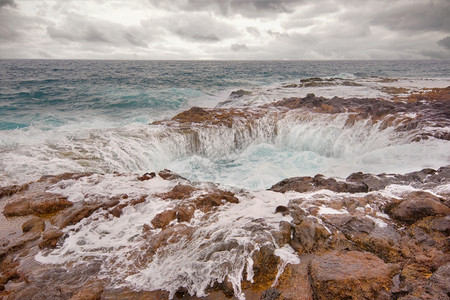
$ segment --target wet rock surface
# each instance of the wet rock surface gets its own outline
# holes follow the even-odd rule
[[[68,173],[43,177],[38,181],[0,188],[0,203],[2,222],[9,230],[0,238],[0,298],[5,299],[185,299],[398,299],[445,299],[449,298],[450,263],[449,245],[450,219],[450,165],[435,169],[426,169],[405,174],[376,174],[354,173],[344,179],[328,178],[322,175],[288,178],[272,186],[269,191],[252,192],[235,189],[225,189],[209,183],[194,183],[169,170],[146,173],[140,176],[119,174]],[[393,127],[398,131],[414,131],[417,141],[427,138],[450,139],[439,127],[449,125],[449,88],[401,97],[404,91],[389,91],[400,95],[395,100],[323,98],[310,94],[303,98],[292,98],[255,108],[251,111],[243,109],[207,109],[195,107],[161,123],[189,132],[191,126],[244,126],[263,117],[279,118],[296,110],[327,114],[348,113],[348,127],[358,120],[377,121],[382,128]],[[105,175],[115,182],[126,179],[134,189],[112,193],[113,186],[96,193],[96,189]],[[162,278],[176,267],[177,275],[161,282],[167,286],[180,279],[187,279],[167,292],[145,278],[155,272]],[[53,251],[63,251],[69,240],[73,247],[65,254],[68,259],[61,262],[41,263],[42,257],[50,259]],[[204,294],[196,295],[189,278],[199,278],[207,270],[215,280],[202,279]],[[286,88],[334,85],[336,80],[310,79]],[[69,195],[70,184],[82,184],[88,187],[79,195]],[[116,223],[122,230],[108,242],[104,242]],[[189,270],[174,266],[169,262],[185,263],[193,260]],[[230,213],[240,216],[231,221],[232,229],[224,230]],[[236,91],[230,98],[240,98],[248,95],[248,91]],[[175,256],[188,248],[192,250],[184,256]],[[137,247],[127,250],[127,245],[136,243]],[[84,249],[82,257],[74,249]],[[415,117],[401,115],[417,113]],[[89,232],[82,231],[89,225]],[[255,217],[244,219],[253,213]],[[78,234],[78,239],[69,239]]]
[[[276,193],[298,192],[287,205],[274,206],[272,214],[291,219],[282,222],[270,233],[277,244],[272,244],[261,235],[261,246],[252,252],[252,281],[246,280],[245,270],[241,287],[246,299],[408,299],[414,297],[433,299],[448,297],[449,261],[448,245],[449,217],[448,196],[422,191],[405,191],[395,197],[381,189],[392,184],[408,183],[408,178],[414,178],[413,183],[417,188],[424,187],[431,188],[448,183],[447,173],[450,166],[436,170],[427,169],[409,174],[388,176],[357,173],[345,180],[352,182],[367,182],[366,178],[382,182],[376,191],[354,193],[345,188],[346,181],[327,178],[321,176],[289,179],[287,184],[277,184]],[[130,290],[126,288],[116,288],[100,276],[100,261],[62,268],[58,265],[43,265],[33,260],[38,251],[55,249],[64,243],[66,227],[78,224],[96,214],[103,212],[119,219],[124,215],[114,215],[114,209],[126,210],[147,203],[148,197],[122,196],[85,201],[60,209],[59,202],[53,202],[56,207],[50,215],[29,215],[18,230],[19,234],[3,241],[0,250],[0,294],[6,299],[37,299],[47,293],[56,299],[168,299],[170,295],[163,291]],[[140,237],[147,240],[138,257],[137,265],[147,266],[164,249],[181,241],[189,241],[198,231],[190,222],[196,213],[206,214],[203,218],[214,215],[224,205],[238,205],[242,196],[210,185],[198,186],[170,172],[167,180],[175,182],[166,192],[154,195],[163,201],[177,201],[172,209],[162,211],[144,224]],[[220,284],[212,284],[208,289],[209,297],[198,297],[180,289],[174,297],[185,299],[224,299],[235,296],[234,286],[227,280]],[[19,191],[1,199],[6,203],[16,203],[17,199],[31,199],[27,193],[39,193],[49,189],[49,182],[31,182],[26,190]],[[300,264],[286,264],[280,274],[281,260],[275,249],[288,245],[300,259]],[[238,241],[221,242],[217,239],[217,245],[209,256],[225,251],[241,251]],[[261,220],[250,226],[254,232],[266,232],[268,227]],[[56,293],[39,287],[43,283],[54,286]],[[7,214],[8,219],[25,217]],[[331,199],[327,190],[337,193]],[[59,183],[53,179],[51,184]],[[151,182],[154,178],[144,180]]]

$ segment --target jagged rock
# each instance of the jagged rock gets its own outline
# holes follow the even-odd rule
[[[149,172],[151,173],[146,173],[141,176],[140,175],[137,179],[140,181],[144,181],[152,179],[157,175],[153,172]]]
[[[215,191],[199,197],[199,198],[195,199],[195,203],[196,207],[206,212],[211,210],[214,207],[219,206],[228,202],[229,203],[239,203],[239,200],[235,197],[234,193],[227,191],[217,190]]]
[[[450,234],[450,216],[448,215],[444,217],[442,217],[436,218],[431,221],[430,228],[433,230],[442,232],[448,234]]]
[[[395,269],[392,265],[386,264],[373,254],[353,251],[342,251],[340,252],[331,252],[313,259],[310,266],[311,281],[314,293],[316,299],[376,299],[392,286],[392,277]]]
[[[51,223],[62,229],[67,226],[72,225],[77,223],[83,219],[89,216],[103,205],[99,203],[83,203],[82,205],[78,204],[55,216],[51,219]]]
[[[102,298],[101,295],[103,292],[104,288],[102,283],[100,282],[95,282],[87,284],[81,288],[83,289],[77,293],[70,298],[69,300],[98,300]]]
[[[90,176],[94,174],[94,173],[85,172],[83,173],[64,173],[57,175],[45,175],[40,178],[37,182],[46,182],[50,184],[54,184],[61,181],[66,180],[78,180],[81,178]]]
[[[165,169],[161,171],[158,174],[162,179],[167,180],[178,180],[176,179],[186,180],[185,178],[177,174],[172,172],[172,171]]]
[[[190,198],[195,189],[194,187],[190,185],[178,184],[170,191],[166,193],[159,195],[162,199],[176,199],[180,200]]]
[[[449,286],[450,278],[450,263],[446,263],[448,264],[443,265],[437,269],[429,279],[428,285],[426,287],[426,293],[432,297],[432,299],[445,299],[450,297],[450,284]]]
[[[36,217],[32,217],[32,218],[28,220],[22,224],[22,231],[25,233],[31,231],[35,231],[42,232],[45,228],[45,223],[43,219]]]
[[[0,198],[4,197],[11,196],[19,192],[27,190],[29,186],[29,184],[24,184],[22,185],[15,185],[3,187],[0,187]]]
[[[241,89],[240,90],[234,91],[233,90],[229,96],[229,98],[240,98],[244,96],[251,95],[251,92],[250,91],[246,91]]]
[[[299,224],[294,226],[293,232],[293,236],[292,240],[290,244],[293,249],[301,253],[310,253],[316,250],[324,245],[330,236],[331,234],[328,230],[315,219],[311,219],[307,218]]]
[[[152,220],[151,222],[154,227],[157,228],[163,228],[169,224],[172,221],[176,219],[177,215],[175,210],[170,209],[156,215]]]
[[[284,193],[288,191],[294,191],[302,193],[324,189],[327,189],[336,192],[346,192],[351,193],[368,192],[368,188],[366,184],[359,182],[346,182],[338,181],[332,178],[326,178],[322,175],[317,175],[314,177],[296,177],[285,179],[274,185],[269,189],[273,191]]]
[[[182,205],[177,208],[176,215],[178,222],[190,222],[191,219],[194,214],[195,210],[195,207],[191,205]]]
[[[32,214],[38,215],[42,215],[49,214],[62,210],[73,205],[73,203],[67,200],[67,197],[55,194],[47,193],[41,193],[43,194],[31,195],[27,195],[27,197],[23,197],[13,202],[7,203],[4,209],[3,214],[8,217],[19,216],[24,216]]]
[[[275,286],[281,293],[279,299],[286,300],[313,300],[313,292],[310,284],[309,271],[310,263],[313,256],[311,255],[300,255],[300,264],[288,264],[280,278],[279,284]]]
[[[262,295],[261,300],[275,300],[279,298],[281,294],[282,293],[278,290],[274,288],[270,288],[266,290],[265,290]]]
[[[350,215],[324,215],[322,218],[346,234],[353,234],[362,233],[369,234],[375,227],[375,222],[370,219],[365,217],[361,218]]]
[[[277,272],[277,268],[280,261],[280,258],[274,254],[275,249],[271,246],[267,245],[262,245],[260,249],[254,252],[252,256],[253,262],[253,270],[254,274],[253,279],[256,284],[261,288],[268,287],[272,284],[276,276]]]
[[[411,224],[425,217],[432,216],[445,216],[450,214],[450,208],[440,203],[438,198],[428,193],[424,192],[413,192],[404,197],[403,201],[393,208],[389,209],[388,212],[392,218],[406,223]]]
[[[42,237],[42,241],[39,245],[40,248],[55,248],[59,239],[63,236],[63,232],[59,229],[54,227],[53,228],[49,228],[43,232]]]
[[[279,213],[283,215],[289,215],[290,213],[290,211],[288,207],[284,206],[277,206],[275,210],[275,213]]]

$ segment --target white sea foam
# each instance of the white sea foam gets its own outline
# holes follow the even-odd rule
[[[238,298],[244,299],[241,288],[241,283],[244,269],[247,269],[247,279],[252,281],[252,254],[264,245],[270,245],[276,249],[274,253],[280,257],[284,268],[287,263],[298,263],[298,259],[290,248],[279,248],[271,234],[271,230],[276,230],[280,221],[290,221],[292,217],[274,213],[277,205],[287,205],[291,198],[287,195],[267,191],[263,191],[238,195],[240,204],[230,204],[219,207],[218,211],[208,215],[196,213],[191,223],[184,223],[183,228],[190,228],[190,234],[170,239],[166,246],[161,246],[151,259],[146,261],[144,257],[146,249],[151,247],[152,237],[147,239],[141,236],[143,225],[150,222],[155,215],[176,205],[177,201],[166,201],[159,198],[156,194],[167,191],[177,183],[163,180],[158,177],[148,181],[139,182],[134,176],[102,175],[94,175],[78,181],[67,180],[54,185],[49,191],[68,195],[77,201],[88,201],[104,197],[108,198],[130,191],[134,193],[129,197],[137,197],[142,194],[148,195],[144,203],[124,208],[120,218],[106,217],[104,211],[100,210],[77,224],[63,229],[68,235],[63,244],[49,253],[40,252],[35,259],[42,263],[56,263],[63,264],[69,262],[84,263],[93,259],[103,261],[101,274],[119,286],[126,284],[143,290],[165,289],[173,295],[181,287],[186,287],[191,295],[205,296],[207,287],[215,282],[230,281]],[[74,190],[82,191],[84,200],[79,194],[72,195]],[[152,229],[152,233],[157,234],[161,229]]]

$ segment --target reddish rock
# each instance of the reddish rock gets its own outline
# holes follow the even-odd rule
[[[169,223],[175,219],[176,219],[177,215],[175,210],[170,209],[156,215],[152,220],[151,222],[154,227],[157,228],[163,228],[169,224]]]
[[[175,199],[180,200],[190,198],[192,194],[195,190],[195,188],[189,185],[178,184],[170,191],[166,193],[159,195],[162,199]]]
[[[397,220],[402,221],[406,223],[411,224],[425,217],[432,216],[445,216],[450,214],[450,208],[440,203],[438,198],[428,193],[424,192],[415,192],[407,195],[404,199],[399,205],[388,211],[391,217]]]
[[[153,172],[150,173],[146,173],[141,176],[140,175],[137,179],[140,181],[144,181],[152,179],[157,175]]]
[[[255,283],[252,288],[261,289],[265,289],[270,288],[276,277],[279,261],[280,263],[280,258],[274,254],[274,248],[267,245],[262,245],[260,249],[254,252],[252,257],[253,261],[253,270],[254,274],[253,279]]]
[[[312,285],[316,299],[376,299],[392,286],[392,277],[395,270],[392,265],[386,264],[373,254],[353,251],[343,251],[341,252],[333,252],[317,257],[312,260],[310,269]]]
[[[51,223],[58,227],[62,229],[67,226],[75,224],[87,217],[88,217],[98,209],[102,207],[107,208],[116,204],[118,202],[114,200],[104,203],[92,203],[86,202],[82,203],[78,203],[74,206],[56,215],[51,219]]]
[[[310,283],[309,272],[309,268],[311,260],[313,256],[309,255],[300,255],[300,264],[288,264],[280,278],[279,283],[275,287],[282,293],[278,299],[283,300],[313,300],[313,292]]]
[[[27,195],[27,197],[23,197],[16,201],[7,203],[5,206],[3,213],[6,217],[20,216],[24,216],[32,214],[38,215],[42,215],[49,214],[62,210],[73,205],[74,204],[66,199],[68,198],[57,194],[45,193],[34,195]]]
[[[328,231],[328,230],[315,219],[306,219],[299,224],[294,226],[292,242],[290,243],[293,249],[301,253],[310,253],[315,251],[322,247],[327,241],[331,234]]]
[[[46,230],[42,235],[42,241],[39,245],[40,248],[55,248],[59,239],[63,236],[63,232],[59,229],[54,227]]]
[[[19,192],[27,190],[29,186],[29,184],[24,184],[22,185],[15,185],[3,187],[0,187],[0,198],[4,197],[11,196]]]
[[[212,207],[219,206],[228,202],[231,203],[239,203],[239,201],[232,192],[227,191],[217,190],[217,191],[204,195],[201,196],[195,200],[195,203],[197,207],[204,211],[208,211],[212,209]]]
[[[165,169],[161,171],[158,174],[162,179],[167,180],[175,180],[177,179],[186,180],[185,178],[177,174],[172,172],[172,171]]]
[[[81,291],[72,296],[69,300],[98,300],[102,298],[101,296],[104,290],[103,285],[101,282],[92,282],[94,283],[89,283],[82,287]]]
[[[28,220],[22,224],[22,231],[25,233],[31,231],[35,231],[42,232],[45,228],[45,223],[43,219],[36,217],[32,217],[32,218]]]
[[[195,210],[195,207],[191,205],[183,205],[179,207],[178,206],[176,213],[177,218],[178,222],[190,222],[191,219],[194,214]]]
[[[90,173],[87,172],[83,173],[65,173],[57,175],[45,175],[40,178],[37,182],[47,182],[50,184],[54,184],[61,181],[66,180],[77,180],[81,178],[93,175],[95,173]]]
[[[323,189],[327,189],[336,192],[344,192],[353,193],[368,192],[368,186],[361,182],[348,182],[338,181],[332,178],[326,178],[322,175],[317,175],[313,177],[296,177],[285,179],[274,185],[269,189],[273,191],[284,193],[288,191],[294,191],[302,193],[314,191]]]

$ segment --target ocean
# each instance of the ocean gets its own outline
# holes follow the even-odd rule
[[[0,65],[0,185],[28,182],[43,175],[67,172],[130,173],[143,173],[168,168],[194,181],[208,181],[251,189],[266,188],[286,177],[317,174],[346,176],[355,171],[376,172],[404,172],[429,167],[436,167],[450,162],[441,141],[411,144],[402,138],[395,141],[389,133],[362,126],[357,130],[342,127],[342,120],[311,120],[302,124],[283,124],[283,134],[243,141],[241,145],[234,145],[232,133],[208,132],[201,150],[191,152],[178,135],[160,137],[164,128],[148,125],[155,121],[170,118],[176,114],[193,106],[207,107],[224,106],[254,106],[294,96],[304,96],[310,92],[327,97],[390,97],[373,78],[401,79],[384,86],[425,87],[443,87],[449,85],[450,61],[176,61],[1,60]],[[341,85],[303,88],[281,88],[313,77],[350,79],[359,82],[357,87]],[[248,95],[227,102],[231,92],[239,89],[250,91]]]
[[[450,136],[449,101],[450,61],[90,61],[60,60],[0,60],[0,222],[0,254],[17,264],[21,273],[1,286],[14,299],[43,298],[68,299],[79,292],[98,292],[104,299],[137,298],[168,299],[190,295],[200,297],[216,292],[242,300],[254,292],[288,292],[304,283],[310,286],[310,256],[320,259],[323,249],[331,258],[340,260],[357,251],[360,258],[350,257],[351,277],[355,268],[370,274],[353,280],[357,286],[371,277],[372,267],[359,263],[370,260],[377,267],[387,267],[386,260],[409,268],[416,265],[428,277],[444,261],[445,241],[446,220],[439,211],[423,222],[443,222],[408,226],[394,211],[401,201],[416,204],[421,213],[410,213],[419,218],[439,209],[445,213],[449,194]],[[420,230],[437,225],[432,238]],[[432,270],[424,271],[424,263],[436,258]],[[337,272],[333,261],[323,273]],[[339,267],[346,269],[348,262],[344,260]]]

